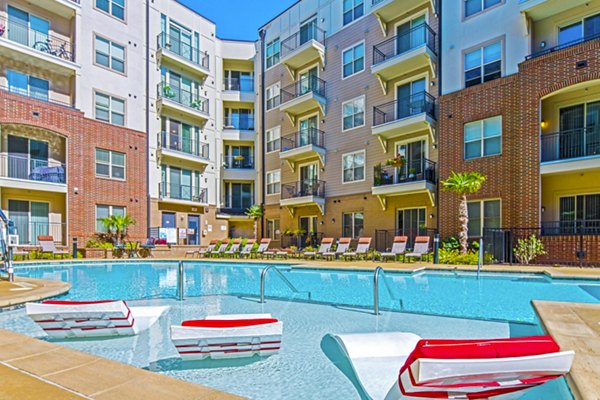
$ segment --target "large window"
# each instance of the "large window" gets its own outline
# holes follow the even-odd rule
[[[7,76],[9,91],[23,95],[46,101],[49,99],[49,82],[46,80],[11,70],[7,70]]]
[[[267,237],[273,240],[280,240],[281,235],[280,228],[280,220],[278,219],[268,219],[267,222]]]
[[[343,103],[343,130],[347,130],[362,126],[365,124],[365,96],[358,98]]]
[[[600,194],[594,194],[590,195],[582,195],[562,197],[560,199],[560,222],[573,222],[577,221],[581,222],[586,221],[589,225],[594,224],[595,228],[600,228]]]
[[[465,159],[470,159],[495,155],[501,154],[502,148],[502,116],[495,117],[464,124],[464,149]]]
[[[267,88],[266,93],[266,106],[267,110],[269,110],[279,106],[280,100],[280,84],[278,83],[276,84],[271,86]]]
[[[342,229],[342,233],[343,237],[357,238],[363,235],[364,225],[364,214],[361,212],[355,212],[351,213],[343,213]]]
[[[496,228],[500,228],[501,222],[501,200],[486,200],[484,201],[473,201],[468,203],[469,222],[468,227],[470,237],[481,237],[484,233],[484,229]]]
[[[96,148],[96,176],[101,177],[124,180],[125,178],[126,155],[123,153]]]
[[[266,51],[266,61],[267,69],[279,63],[280,57],[280,42],[279,38],[277,38],[267,44]]]
[[[108,231],[105,225],[102,221],[103,219],[113,215],[118,216],[126,216],[126,208],[121,206],[100,205],[96,205],[96,232],[106,232]]]
[[[465,87],[470,87],[502,77],[502,46],[500,41],[469,52],[465,54],[464,63]]]
[[[246,210],[253,205],[253,185],[250,183],[235,183],[225,182],[225,198],[226,208],[236,209],[241,210]]]
[[[464,0],[465,14],[465,18],[478,13],[502,2],[504,0]]]
[[[125,126],[125,101],[111,96],[96,92],[95,95],[95,115],[96,119],[102,121],[116,125]]]
[[[566,26],[564,26],[559,29],[558,44],[562,45],[587,39],[595,38],[600,35],[600,13],[592,16],[586,17],[581,20]]]
[[[343,52],[343,77],[345,78],[355,74],[364,70],[365,58],[364,50],[365,46],[363,42],[348,49]]]
[[[125,18],[125,0],[95,0],[96,8],[97,8],[119,19],[124,20]]]
[[[359,181],[363,181],[365,178],[365,151],[361,151],[359,152],[352,153],[343,155],[343,182],[346,183]]]
[[[280,150],[280,127],[276,127],[276,128],[271,129],[266,132],[266,141],[267,153],[278,151]]]
[[[120,45],[96,35],[95,38],[95,63],[123,74],[125,71],[125,48]]]
[[[267,173],[266,177],[267,185],[267,193],[268,195],[279,194],[281,189],[280,186],[281,174],[280,170],[276,170],[278,171],[272,171]]]
[[[364,14],[364,0],[343,0],[343,24],[346,25],[355,20],[363,16]]]

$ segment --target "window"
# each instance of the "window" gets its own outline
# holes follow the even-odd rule
[[[495,228],[500,228],[501,220],[500,216],[501,214],[501,204],[500,200],[487,200],[485,201],[474,201],[468,203],[468,209],[469,219],[468,228],[470,237],[481,237],[484,233],[484,229]]]
[[[102,121],[116,125],[125,126],[125,101],[114,97],[97,92],[95,95],[95,113],[96,119]]]
[[[225,182],[225,198],[226,208],[241,210],[246,210],[254,204],[253,193],[253,185],[250,183],[235,183]]]
[[[101,149],[96,148],[96,176],[124,180],[125,178],[125,163],[126,155],[123,153]]]
[[[95,38],[95,63],[123,74],[125,70],[125,48],[122,46],[96,35]]]
[[[495,5],[499,4],[503,0],[465,0],[465,17],[468,17],[478,13]]]
[[[7,72],[7,76],[9,91],[23,95],[46,101],[49,99],[49,82],[45,80],[21,73],[16,71],[8,70]]]
[[[355,152],[356,153],[347,154],[343,156],[343,182],[346,183],[358,181],[361,181],[365,179],[365,151]]]
[[[501,42],[497,42],[465,54],[464,65],[465,73],[465,87],[470,87],[502,77],[502,53]]]
[[[267,88],[266,93],[267,105],[267,110],[269,110],[279,106],[280,100],[280,84],[278,83],[276,84],[271,86]]]
[[[280,234],[281,236],[280,227],[280,220],[278,219],[270,219],[268,220],[267,221],[267,235],[270,239],[275,240],[280,240]]]
[[[359,98],[343,103],[343,130],[347,130],[362,126],[365,124],[365,100],[364,96]]]
[[[279,63],[280,55],[280,42],[279,38],[277,38],[267,44],[266,51],[266,61],[267,69]]]
[[[97,8],[119,19],[124,20],[125,18],[125,0],[95,0],[96,8]]]
[[[343,0],[343,24],[346,25],[355,20],[363,16],[364,14],[364,0]]]
[[[351,213],[343,213],[342,230],[342,236],[345,237],[357,238],[363,235],[364,223],[364,214],[361,212],[355,212]]]
[[[502,116],[495,117],[469,123],[464,125],[464,154],[465,159],[471,159],[501,154],[502,140]]]
[[[560,199],[560,222],[578,222],[589,221],[589,226],[592,227],[598,228],[598,221],[600,221],[600,194],[594,194],[590,195],[582,195],[562,197]]]
[[[100,205],[96,205],[96,232],[104,232],[104,233],[108,231],[105,225],[102,221],[103,219],[113,215],[120,216],[126,216],[126,208],[120,206]]]
[[[355,74],[364,70],[364,43],[361,43],[343,52],[343,77],[345,78]]]
[[[268,172],[266,177],[267,183],[267,193],[268,195],[279,194],[280,192],[280,186],[281,174],[280,169],[276,171]]]
[[[588,39],[597,38],[600,33],[600,13],[592,16],[587,17],[580,21],[560,28],[559,31],[558,44],[563,45],[581,41],[583,39]]]
[[[266,134],[267,149],[267,153],[278,151],[280,150],[280,128],[278,127],[267,131]]]

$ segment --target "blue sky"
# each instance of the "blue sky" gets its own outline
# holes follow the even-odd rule
[[[258,28],[291,5],[297,0],[177,0],[180,2],[193,9],[216,23],[217,27],[217,34],[220,38],[231,39],[254,40],[258,37]]]

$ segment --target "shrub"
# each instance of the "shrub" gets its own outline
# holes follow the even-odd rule
[[[469,251],[465,254],[461,254],[460,250],[454,249],[449,250],[444,248],[439,250],[439,261],[441,264],[456,265],[477,265],[479,261],[479,255],[478,251]],[[493,262],[494,260],[493,256],[487,252],[484,257],[484,262],[489,263]]]
[[[517,245],[514,249],[515,256],[520,263],[527,265],[538,257],[542,255],[546,254],[543,243],[534,235],[531,235],[531,237],[524,239],[519,239]]]
[[[114,247],[113,243],[107,242],[102,242],[98,240],[94,239],[87,241],[85,248],[97,248],[110,249],[114,248]]]

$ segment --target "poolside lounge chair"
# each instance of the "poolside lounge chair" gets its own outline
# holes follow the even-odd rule
[[[254,252],[251,250],[247,252],[246,251],[242,251],[240,255],[242,256],[246,256],[250,257],[253,255],[257,256],[259,255],[262,257],[266,251],[268,251],[269,245],[270,247],[271,239],[269,238],[264,238],[260,241],[258,249]]]
[[[330,252],[332,245],[334,241],[334,238],[323,238],[321,241],[320,247],[319,247],[318,251],[308,251],[303,253],[304,258],[307,259],[311,259],[309,258],[315,259],[318,257],[322,257],[324,253]]]
[[[41,247],[41,254],[50,253],[54,259],[56,255],[60,255],[61,259],[69,255],[69,252],[65,250],[58,250],[55,244],[53,236],[38,236],[38,242]]]
[[[224,256],[229,257],[234,257],[240,254],[239,253],[239,252],[241,244],[241,239],[235,239],[232,244],[229,250],[225,251]]]
[[[347,260],[347,259],[362,258],[366,260],[371,246],[372,238],[370,237],[361,237],[358,242],[356,250],[352,252],[346,252],[342,254],[342,257]]]
[[[221,241],[221,244],[217,250],[210,253],[211,258],[212,257],[215,256],[219,256],[219,257],[225,254],[225,250],[226,251],[229,244],[229,239],[225,239]]]
[[[244,255],[250,255],[250,254],[252,251],[256,242],[256,240],[254,239],[248,239],[246,242],[246,243],[242,249],[239,253],[239,257],[241,257]]]
[[[218,245],[218,240],[211,240],[209,243],[208,247],[204,248],[201,248],[197,253],[199,257],[208,257],[215,250],[217,243]],[[196,251],[193,252],[196,253]]]
[[[411,258],[419,258],[421,262],[424,256],[430,254],[430,238],[427,236],[419,236],[415,238],[415,244],[412,252],[405,254],[405,257],[409,262]]]
[[[343,237],[338,240],[338,243],[335,252],[331,252],[331,251],[323,253],[323,258],[327,260],[335,259],[348,251],[351,242],[351,238],[345,238]]]
[[[550,336],[503,339],[465,340],[424,340],[412,333],[391,332],[367,334],[326,335],[321,344],[327,356],[368,398],[375,399],[398,400],[407,398],[464,399],[520,398],[518,391],[526,390],[563,376],[570,371],[574,356],[574,351],[562,351]],[[515,397],[503,397],[509,394]]]
[[[404,236],[396,236],[394,238],[392,248],[390,252],[384,252],[380,254],[380,259],[386,261],[390,259],[397,260],[399,256],[404,256],[406,252],[406,248],[408,240],[408,237]]]

